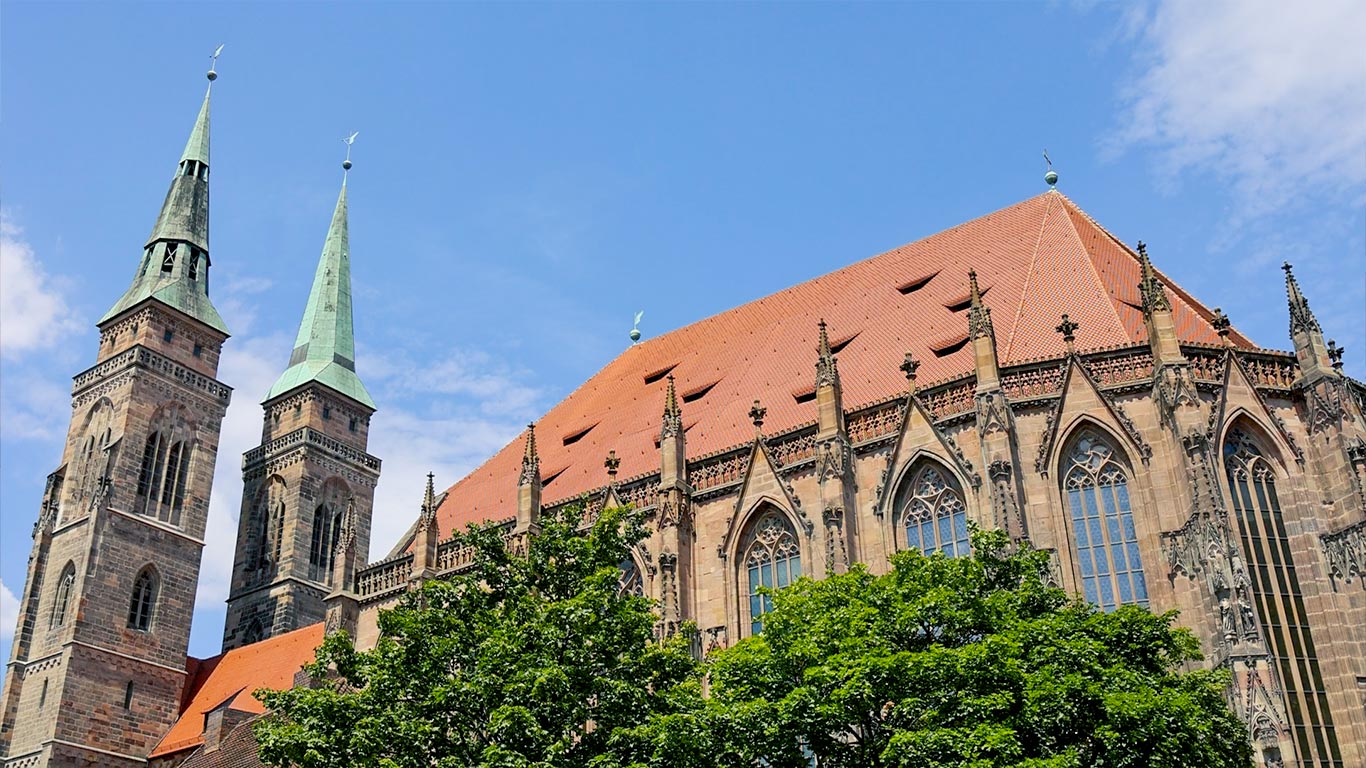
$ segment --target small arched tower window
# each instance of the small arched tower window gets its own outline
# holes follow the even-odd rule
[[[927,462],[912,473],[897,497],[896,508],[904,533],[906,546],[928,555],[939,552],[951,557],[967,555],[970,550],[970,539],[967,524],[966,508],[962,492],[952,475],[938,466]]]
[[[1074,534],[1073,539],[1086,599],[1106,611],[1113,610],[1122,604],[1148,605],[1148,593],[1134,523],[1126,469],[1114,448],[1094,430],[1087,428],[1079,433],[1062,459],[1062,490],[1067,503]]]
[[[50,621],[50,628],[58,628],[66,625],[72,592],[74,588],[75,572],[74,562],[68,562],[62,571],[57,583],[57,587]]]
[[[154,428],[145,441],[138,479],[136,509],[140,513],[174,525],[180,526],[193,450],[190,427],[185,423],[180,407],[172,406],[160,412],[153,422]]]
[[[742,540],[740,564],[740,581],[743,586],[743,605],[747,606],[751,633],[758,634],[762,629],[762,616],[773,609],[772,595],[760,594],[760,587],[779,589],[788,586],[802,575],[800,548],[796,534],[786,516],[776,509],[769,507],[761,511],[750,524]]]
[[[642,574],[634,559],[629,556],[620,563],[620,572],[618,588],[618,595],[625,595],[644,596],[644,588]]]
[[[129,629],[146,632],[151,629],[159,588],[159,580],[155,570],[152,566],[148,566],[139,573],[135,580],[130,605],[127,625]]]
[[[243,637],[243,645],[259,642],[264,639],[265,635],[263,624],[259,618],[253,618],[246,628]]]

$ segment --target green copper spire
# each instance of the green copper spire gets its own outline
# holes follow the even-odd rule
[[[268,401],[310,382],[318,382],[372,409],[377,408],[355,371],[346,183],[344,179],[329,228],[288,368],[274,384],[266,397]]]
[[[144,253],[132,284],[123,296],[99,321],[100,325],[147,300],[154,299],[224,334],[228,333],[226,326],[208,297],[209,247],[209,149],[210,87],[207,92],[158,218],[144,248]],[[211,82],[218,76],[211,70],[208,76]]]

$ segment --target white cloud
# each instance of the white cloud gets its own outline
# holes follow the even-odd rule
[[[11,642],[17,625],[19,607],[19,602],[17,598],[7,585],[0,581],[0,642]]]
[[[69,425],[71,406],[69,382],[26,367],[15,364],[6,367],[0,392],[0,438],[7,440],[21,439],[49,442],[61,442]]]
[[[1276,210],[1301,193],[1360,194],[1366,179],[1366,59],[1359,40],[1366,27],[1366,4],[1355,0],[1320,0],[1310,3],[1259,1],[1184,2],[1169,0],[1156,4],[1147,18],[1130,16],[1122,23],[1137,36],[1133,42],[1140,55],[1140,75],[1125,95],[1125,110],[1113,150],[1144,146],[1156,149],[1168,180],[1187,170],[1212,173],[1234,186],[1238,207],[1233,217],[1244,221]]]
[[[48,274],[27,241],[23,237],[23,231],[6,212],[0,211],[0,356],[14,357],[50,346],[78,329],[80,325],[69,308],[61,285]]]

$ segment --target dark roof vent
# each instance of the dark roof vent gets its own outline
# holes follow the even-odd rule
[[[720,381],[717,381],[692,390],[683,394],[682,399],[683,403],[691,403],[701,399]]]
[[[897,290],[904,295],[912,293],[921,289],[931,281],[940,272],[936,271],[931,273],[903,283],[897,287]]]
[[[963,336],[951,342],[937,344],[931,347],[933,352],[937,357],[943,358],[950,355],[962,349],[968,343],[968,335]]]
[[[563,437],[563,445],[568,446],[579,441],[598,424],[596,422],[583,428],[570,433]]]
[[[671,372],[679,364],[675,362],[649,373],[644,376],[644,383],[648,385],[661,380]]]

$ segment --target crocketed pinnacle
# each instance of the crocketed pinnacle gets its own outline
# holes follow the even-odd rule
[[[682,432],[681,409],[677,398],[674,377],[670,374],[667,378],[665,404],[662,423],[662,437],[666,438],[676,436]]]
[[[816,365],[816,387],[834,386],[838,382],[838,372],[836,360],[832,351],[828,336],[827,324],[822,318],[818,324],[819,339],[818,346],[818,359]]]
[[[975,270],[970,270],[968,274],[970,285],[969,337],[973,339],[985,336],[995,336],[990,316],[990,309],[983,305],[981,292],[979,287]]]
[[[1298,333],[1311,331],[1321,333],[1321,329],[1305,298],[1300,289],[1292,271],[1292,266],[1289,262],[1285,262],[1282,267],[1286,274],[1286,282],[1289,308],[1290,324],[1290,333],[1292,337]]]
[[[355,371],[355,363],[348,224],[347,187],[343,181],[288,367],[271,388],[265,400],[270,400],[311,382],[322,384],[373,410],[377,407]]]
[[[206,94],[158,217],[144,247],[144,251],[132,284],[122,297],[99,321],[101,325],[149,299],[154,299],[226,335],[226,325],[208,298],[209,244],[209,182],[210,91]]]
[[[422,505],[418,525],[418,529],[425,529],[436,522],[436,510],[437,506],[435,497],[434,482],[434,473],[429,472],[426,477],[426,483]]]
[[[519,485],[526,485],[534,483],[539,484],[540,480],[539,467],[539,457],[537,449],[535,434],[535,423],[529,423],[526,438]]]
[[[337,562],[342,559],[340,555],[349,551],[355,552],[357,534],[355,497],[350,495],[341,523],[341,527],[335,547],[335,551],[338,555]]]
[[[1146,251],[1146,245],[1140,241],[1137,246],[1141,269],[1141,280],[1139,286],[1145,313],[1150,315],[1154,312],[1165,311],[1170,311],[1170,305],[1163,285],[1158,278]]]

